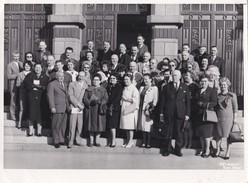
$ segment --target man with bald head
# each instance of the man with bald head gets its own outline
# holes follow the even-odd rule
[[[145,67],[149,67],[150,69],[150,62],[149,64],[151,56],[150,51],[149,53],[148,51],[144,53],[143,56],[143,61],[138,63],[137,64],[137,71],[141,73],[144,66]]]
[[[47,65],[44,69],[43,67],[43,71],[47,74],[45,75],[50,76],[50,74],[54,73],[55,71],[56,73],[55,65],[55,61],[53,55],[49,55],[47,58]]]
[[[189,57],[189,61],[193,61],[194,60],[194,56],[190,54],[190,48],[189,44],[185,43],[186,44],[183,44],[182,48],[181,53],[178,54],[178,58],[177,58],[180,63],[182,60],[182,52],[185,51],[189,54],[188,59]]]
[[[120,52],[118,56],[119,56],[119,63],[122,64],[127,68],[129,67],[129,64],[131,60],[131,57],[127,54],[126,49],[127,49],[125,44],[121,43],[123,44],[120,44],[119,48],[119,52]]]
[[[34,53],[34,62],[36,63],[40,63],[42,67],[43,68],[47,66],[47,59],[48,55],[51,55],[51,52],[45,48],[47,48],[46,42],[45,44],[45,41],[40,41],[39,46],[39,50],[36,50]]]
[[[171,74],[172,78],[172,82],[164,86],[161,93],[160,106],[160,121],[166,123],[167,129],[165,133],[165,140],[166,138],[164,149],[163,156],[169,156],[173,152],[176,156],[182,157],[181,149],[183,142],[183,133],[184,127],[185,122],[189,119],[190,113],[190,92],[188,86],[180,81],[181,77],[181,72],[178,70],[174,70]],[[171,141],[174,136],[175,140],[175,149],[172,148]]]
[[[131,63],[130,61],[129,68],[128,74],[129,72],[133,77],[132,83],[137,86],[142,80],[143,76],[142,78],[142,74],[137,71],[137,66],[136,62],[132,61]]]
[[[69,106],[67,84],[64,80],[64,73],[66,72],[61,71],[57,71],[56,74],[56,79],[48,84],[47,90],[47,94],[49,103],[49,105],[52,115],[52,128],[54,144],[55,148],[59,148],[60,146],[65,144],[65,134],[67,122],[67,112],[69,112]]]
[[[113,72],[119,72],[120,68],[121,68],[125,67],[125,71],[126,69],[126,67],[124,65],[119,63],[119,60],[118,55],[114,54],[111,56],[111,66],[110,71]]]
[[[193,60],[190,60],[189,57],[189,53],[187,51],[183,51],[182,54],[182,60],[179,64],[178,70],[179,68],[182,73],[186,73],[188,69],[187,67],[189,63],[190,64],[192,65],[192,71],[194,74],[198,74],[200,71],[198,63]]]

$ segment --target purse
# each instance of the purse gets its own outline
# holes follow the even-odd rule
[[[203,116],[203,121],[206,122],[212,122],[217,123],[218,121],[218,119],[215,111],[208,110],[209,104],[208,102],[207,107],[208,108],[204,111]]]
[[[125,108],[123,112],[124,115],[132,113],[136,110],[138,109],[135,103],[134,103],[130,105]]]
[[[230,131],[228,139],[230,143],[237,142],[244,142],[244,136],[239,124],[238,123],[234,123],[232,127],[231,132]],[[238,131],[235,130],[234,132],[234,126],[237,125],[238,127]]]

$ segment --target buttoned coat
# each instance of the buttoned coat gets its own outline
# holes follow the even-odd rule
[[[49,103],[49,105],[50,109],[54,108],[56,109],[56,113],[64,113],[67,111],[69,111],[68,91],[66,82],[63,82],[64,86],[64,87],[60,84],[58,80],[56,79],[48,84],[47,91],[47,95]]]
[[[71,81],[72,83],[72,78],[71,74],[70,74],[66,72],[64,72],[64,81],[67,85],[68,86]],[[55,80],[56,80],[56,72],[58,71],[51,73],[49,77],[49,82],[51,82]]]
[[[83,98],[85,91],[88,87],[87,83],[85,82],[83,82],[83,86],[81,87],[78,81],[74,81],[69,84],[68,92],[70,105],[72,107],[77,107],[79,104],[84,105],[83,102]]]
[[[118,57],[119,55],[119,59],[118,63],[122,64],[127,68],[129,68],[129,65],[131,61],[131,57],[130,57],[127,53],[123,54],[121,57],[119,53]]]
[[[224,60],[220,57],[216,56],[214,60],[212,62],[211,57],[211,55],[208,60],[208,65],[214,65],[218,67],[220,72],[221,76],[223,76],[224,64]]]
[[[43,68],[47,66],[47,60],[45,60],[40,56],[41,52],[40,50],[36,50],[34,53],[34,62],[36,63],[40,63],[42,67]],[[44,56],[48,56],[52,54],[51,53],[49,50],[45,50],[44,55]]]

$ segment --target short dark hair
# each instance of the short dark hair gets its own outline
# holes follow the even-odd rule
[[[87,50],[86,55],[89,53],[91,53],[94,58],[94,53],[92,51],[88,51]]]
[[[96,76],[97,77],[101,80],[100,81],[102,80],[102,76],[98,73],[96,73],[95,75],[94,73],[93,80]]]
[[[103,41],[106,43],[109,43],[111,46],[111,42],[108,40]]]
[[[124,76],[125,77],[129,77],[131,81],[132,79],[133,81],[133,75],[129,73],[125,73]]]
[[[91,42],[95,43],[94,42],[93,40],[88,40],[87,43]]]
[[[109,61],[108,60],[104,60],[101,64],[101,69],[103,65],[107,65],[108,69],[110,69],[110,65],[111,65]]]
[[[151,80],[152,78],[152,77],[150,73],[147,73],[143,74],[143,77],[148,76]]]
[[[29,51],[25,53],[25,60],[28,54],[31,54],[34,59],[34,56],[32,52],[30,51]]]
[[[73,53],[73,48],[71,47],[66,47],[65,52],[68,50],[71,50]]]
[[[58,60],[54,63],[56,64],[59,63],[63,64],[62,60]]]
[[[213,47],[212,45],[210,49],[215,48],[218,50],[217,46],[215,45],[213,45]]]
[[[26,61],[23,63],[23,66],[24,68],[27,63],[30,67],[30,71],[31,70],[33,65],[32,64],[30,61]]]
[[[145,39],[142,34],[139,33],[137,36],[138,37],[142,37],[145,41]]]
[[[207,78],[209,81],[209,77],[210,78],[208,74],[204,73],[199,76],[199,81],[201,81],[203,79]]]

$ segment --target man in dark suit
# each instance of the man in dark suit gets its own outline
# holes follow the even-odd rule
[[[118,56],[119,56],[119,63],[122,64],[127,68],[129,67],[129,64],[131,60],[131,57],[127,54],[126,49],[127,49],[125,44],[120,44],[119,49],[120,52]]]
[[[71,74],[68,73],[63,71],[63,66],[64,66],[61,60],[57,60],[55,63],[55,68],[57,72],[60,71],[60,72],[64,72],[64,77],[64,81],[68,86],[71,81],[72,83],[72,78]],[[49,82],[51,82],[57,79],[56,74],[56,72],[54,72],[50,74],[49,78]]]
[[[68,62],[72,62],[74,64],[74,68],[77,72],[78,71],[80,70],[79,66],[79,62],[76,60],[72,58],[73,50],[73,48],[72,47],[68,47],[65,49],[65,53],[61,54],[60,60],[61,60],[64,65],[63,68],[64,71],[67,71],[68,69]]]
[[[57,72],[55,68],[55,61],[53,55],[49,55],[47,58],[47,67],[45,67],[43,68],[43,72],[48,76],[50,76],[51,73],[56,72]]]
[[[145,39],[144,38],[140,33],[137,37],[137,41],[138,45],[137,45],[139,50],[138,55],[138,59],[142,59],[143,58],[143,54],[146,52],[148,52],[148,48],[144,43]]]
[[[174,136],[175,140],[175,152],[174,150],[175,155],[179,156],[180,157],[184,155],[181,153],[181,149],[183,142],[183,136],[182,131],[184,127],[184,123],[189,119],[190,113],[190,92],[188,86],[180,81],[181,77],[181,74],[179,70],[174,70],[172,73],[172,82],[164,86],[161,96],[160,105],[160,121],[166,123],[166,124],[168,128],[167,129],[165,145],[164,149],[163,156],[168,156],[172,151],[171,141]]]
[[[34,53],[34,62],[37,63],[41,63],[42,68],[46,67],[47,65],[47,56],[52,54],[51,53],[51,52],[45,48],[47,48],[47,47],[46,43],[43,41],[42,40],[39,44],[39,50],[36,50]]]
[[[97,54],[97,50],[94,49],[94,42],[92,40],[88,40],[87,43],[87,48],[83,48],[80,53],[80,62],[82,62],[88,59],[87,58],[86,56],[88,51],[89,51],[93,52],[94,56],[93,60],[96,60],[98,52]]]
[[[64,145],[65,141],[65,134],[67,122],[67,111],[69,110],[69,106],[68,95],[67,85],[64,81],[64,73],[65,72],[59,71],[57,72],[56,73],[56,80],[55,80],[48,84],[47,90],[47,94],[49,103],[49,106],[53,115],[52,118],[52,128],[54,144],[55,148],[59,148],[61,146],[59,145]]]
[[[9,81],[9,85],[10,97],[10,116],[12,120],[16,121],[19,113],[18,112],[16,106],[17,98],[18,90],[17,92],[16,81],[17,75],[22,71],[23,67],[23,63],[19,61],[20,55],[18,51],[14,51],[12,54],[13,60],[7,66],[7,77]]]
[[[117,55],[115,54],[114,53],[111,57],[111,64],[110,71],[111,73],[116,72],[118,73],[120,69],[124,67],[126,71],[126,69],[127,69],[124,65],[119,63],[119,59]]]
[[[138,52],[139,52],[138,46],[136,45],[132,45],[131,50],[131,56],[130,54],[131,61],[133,61],[137,63],[138,62],[142,62],[142,58],[139,58]]]
[[[223,59],[222,58],[217,56],[218,50],[219,49],[215,46],[212,46],[211,48],[209,60],[209,65],[214,65],[218,67],[220,72],[221,76],[223,76],[224,67],[224,63],[225,64]]]
[[[104,41],[104,46],[103,50],[99,50],[98,56],[97,58],[97,62],[98,60],[101,65],[101,62],[106,60],[110,61],[111,60],[111,56],[115,53],[110,49],[111,45],[110,41]]]
[[[199,53],[195,55],[194,60],[198,63],[199,67],[203,66],[201,64],[203,58],[208,57],[208,53],[206,51],[206,46],[200,46],[199,49]]]

